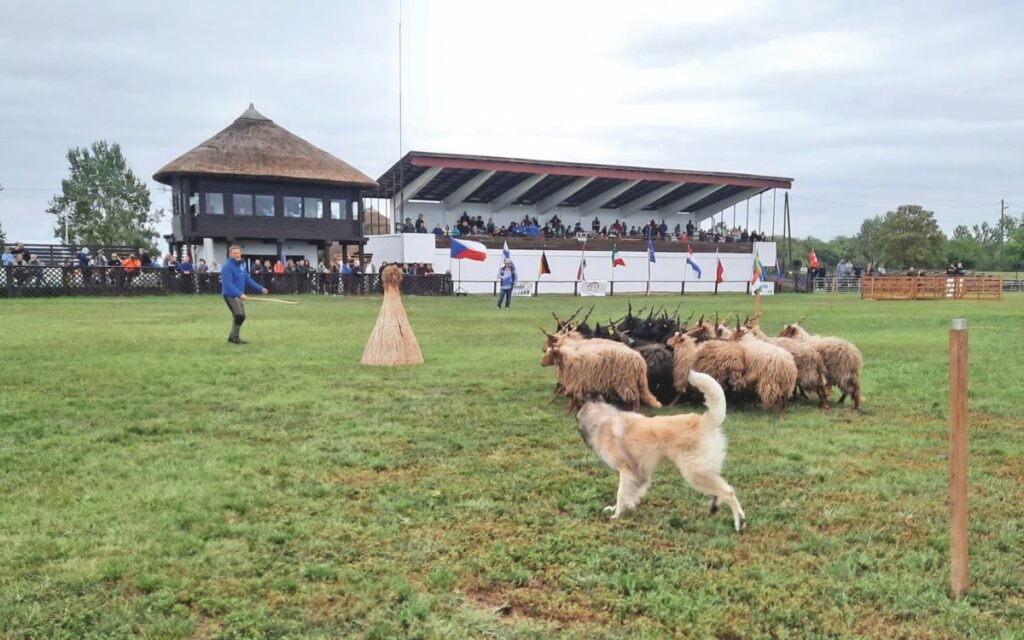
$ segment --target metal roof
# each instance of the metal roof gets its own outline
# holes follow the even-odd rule
[[[564,197],[552,206],[565,208],[597,203],[602,209],[618,209],[644,199],[642,207],[633,207],[634,211],[689,212],[708,212],[720,204],[722,210],[741,200],[774,188],[790,189],[793,178],[744,174],[596,164],[412,151],[408,153],[377,179],[378,188],[364,191],[365,198],[390,198],[400,194],[407,200],[440,202],[450,198],[474,179],[480,183],[470,192],[455,196],[461,202],[481,204],[492,203],[504,194],[515,195],[508,205],[536,205],[548,199],[548,206],[564,192]]]

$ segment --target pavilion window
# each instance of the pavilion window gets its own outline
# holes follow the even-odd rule
[[[188,211],[191,216],[196,216],[199,212],[199,193],[190,193],[188,200]]]
[[[345,213],[345,201],[341,200],[332,200],[330,202],[330,214],[332,220],[342,220]]]
[[[359,219],[358,202],[354,201],[351,204],[351,220],[358,221]]]
[[[323,201],[319,198],[308,198],[304,198],[304,205],[303,203],[304,214],[306,218],[315,218],[319,219],[323,218]]]
[[[251,194],[234,194],[232,200],[234,216],[250,216],[254,214],[253,195]]]
[[[283,199],[284,213],[285,217],[294,218],[298,218],[302,217],[302,198],[298,197],[284,197]]]
[[[214,215],[223,215],[225,212],[224,201],[224,197],[222,193],[205,193],[204,196],[205,202],[204,213]]]
[[[255,195],[255,215],[262,217],[271,217],[275,216],[275,197],[270,195]]]

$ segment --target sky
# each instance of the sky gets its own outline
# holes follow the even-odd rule
[[[910,202],[934,211],[944,230],[998,219],[1001,198],[1012,216],[1024,214],[1024,51],[1017,36],[1024,14],[1022,2],[795,2],[743,0],[648,2],[402,0],[311,2],[82,2],[0,0],[0,220],[10,241],[53,242],[53,217],[44,212],[67,173],[66,150],[102,139],[120,144],[133,171],[151,186],[155,206],[169,208],[170,193],[150,177],[157,169],[230,124],[251,103],[277,123],[376,178],[408,150],[447,152],[772,175],[792,178],[793,233],[823,237],[856,233],[862,220]],[[402,128],[399,138],[399,19],[401,15]]]

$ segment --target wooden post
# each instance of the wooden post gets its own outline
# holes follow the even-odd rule
[[[969,587],[968,548],[967,462],[968,442],[968,342],[967,323],[965,319],[953,319],[949,336],[949,382],[950,386],[949,399],[950,430],[949,435],[949,491],[950,547],[951,575],[951,596],[958,599]]]
[[[761,313],[761,299],[760,288],[758,288],[755,293],[754,300],[754,317],[758,317]]]
[[[837,289],[837,284],[838,276],[834,276],[833,279],[832,288],[830,296],[830,310],[832,309],[835,300]]]

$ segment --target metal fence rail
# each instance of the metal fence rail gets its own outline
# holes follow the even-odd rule
[[[174,269],[130,269],[122,267],[93,267],[85,269],[70,265],[53,267],[27,266],[9,266],[0,268],[0,297],[109,296],[221,294],[220,273],[198,273],[186,274]],[[254,279],[275,294],[357,295],[383,292],[381,280],[378,274],[294,273],[261,273],[252,275]],[[447,273],[421,276],[405,276],[401,285],[402,293],[408,295],[446,296],[454,293],[451,277]]]

